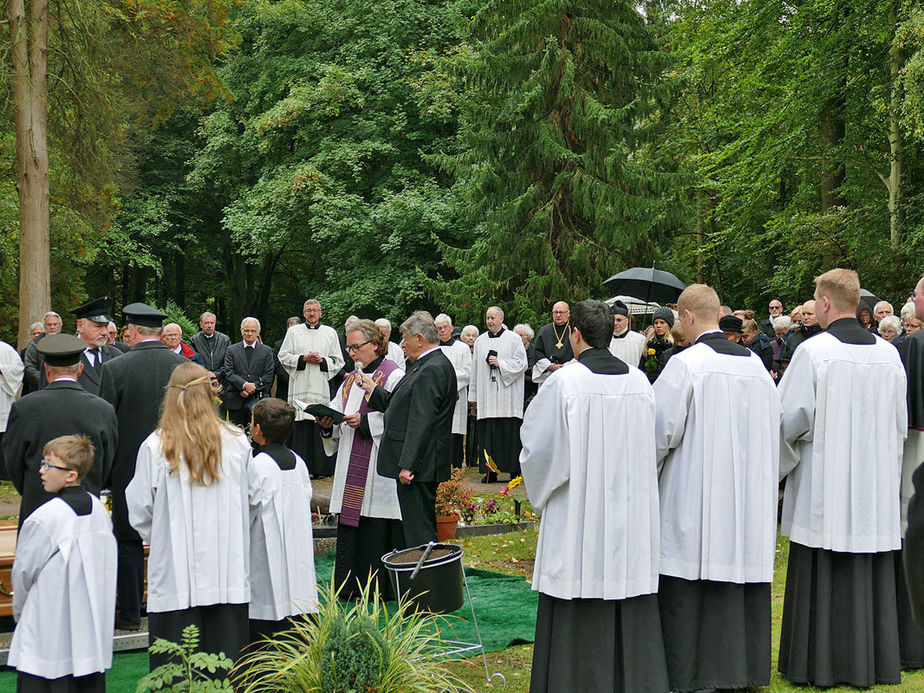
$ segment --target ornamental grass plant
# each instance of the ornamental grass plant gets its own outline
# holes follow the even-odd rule
[[[445,668],[440,656],[455,648],[443,639],[438,618],[432,614],[418,613],[403,603],[391,612],[380,598],[378,590],[367,581],[355,603],[339,600],[340,589],[332,581],[319,589],[319,612],[303,619],[294,619],[291,628],[254,646],[240,661],[232,673],[238,693],[442,693],[446,691],[474,691],[471,687]]]

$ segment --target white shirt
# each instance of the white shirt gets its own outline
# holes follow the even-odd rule
[[[296,421],[312,419],[296,404],[296,400],[305,404],[327,404],[330,399],[329,381],[343,368],[344,362],[337,334],[330,326],[320,325],[315,329],[311,329],[305,324],[298,324],[288,329],[278,355],[279,360],[290,376],[288,400],[296,408]],[[319,364],[305,363],[303,369],[299,370],[298,366],[302,356],[313,351],[319,353],[326,365],[326,371],[321,369]]]
[[[614,336],[611,340],[609,347],[610,352],[615,356],[630,365],[637,366],[640,362],[647,343],[646,338],[640,333],[626,329],[627,333],[621,333],[625,335],[618,338]]]
[[[387,344],[387,353],[385,357],[397,364],[403,369],[405,364],[405,356],[403,351],[399,344],[396,343],[389,340]]]
[[[11,407],[21,386],[24,372],[24,363],[14,348],[5,342],[0,341],[0,432],[5,432]]]
[[[130,524],[150,546],[147,587],[147,610],[155,612],[171,611],[216,604],[241,604],[250,602],[249,553],[250,496],[248,466],[252,463],[251,448],[245,436],[238,430],[222,424],[220,479],[207,486],[190,483],[186,465],[181,463],[176,474],[168,475],[168,462],[163,455],[159,431],[154,431],[142,444],[138,452],[135,475],[125,490]]]
[[[777,528],[780,405],[776,387],[760,359],[753,351],[741,356],[718,353],[705,343],[696,343],[672,357],[654,385],[657,407],[656,442],[660,473],[661,529],[661,574],[692,580],[708,580],[738,583],[772,582]]]
[[[368,415],[367,419],[373,442],[366,478],[366,482],[360,514],[365,517],[401,520],[401,514],[397,497],[396,480],[379,475],[376,469],[378,453],[384,430],[384,414],[372,410]],[[334,427],[330,438],[321,438],[327,455],[337,454],[335,472],[330,501],[330,513],[336,514],[341,512],[350,455],[356,430],[344,423]],[[349,382],[345,380],[330,403],[330,407],[345,414],[357,413],[366,394],[359,386],[351,383],[346,406],[343,405],[343,388]],[[394,369],[382,385],[390,393],[404,375],[404,370]]]
[[[803,546],[845,552],[859,553],[898,550],[901,546],[900,488],[903,445],[907,432],[906,376],[897,349],[878,336],[874,345],[847,344],[826,331],[800,343],[779,386],[783,413],[780,477],[786,476],[781,532]]]
[[[472,368],[472,353],[467,345],[458,340],[453,340],[451,344],[439,347],[452,364],[455,370],[458,390],[458,398],[454,409],[452,430],[453,434],[465,434],[467,430],[468,402],[468,385],[470,381]]]
[[[111,666],[115,610],[117,549],[108,512],[96,497],[91,496],[92,509],[89,515],[80,516],[61,498],[53,498],[39,507],[25,520],[18,536],[15,560],[12,572],[14,615],[18,621],[10,647],[8,664],[20,671],[49,679],[70,675],[83,676],[104,671]]]
[[[505,329],[500,335],[492,338],[489,332],[482,333],[476,340],[473,351],[471,380],[469,385],[468,400],[477,403],[477,419],[496,418],[523,418],[524,374],[527,367],[526,351],[521,338],[514,332]],[[499,365],[492,369],[487,363],[488,351],[496,351]]]
[[[520,460],[524,481],[532,505],[542,513],[532,589],[560,599],[622,599],[658,591],[659,518],[654,436],[655,408],[654,393],[646,377],[634,366],[624,375],[598,375],[574,360],[550,375],[528,407],[521,429],[522,449]]]
[[[305,462],[296,454],[294,469],[283,471],[269,454],[259,452],[248,467],[249,487],[254,490],[250,500],[250,541],[251,595],[248,614],[251,619],[278,621],[289,616],[305,613],[314,613],[318,611],[313,544],[311,506],[312,490],[310,476]]]

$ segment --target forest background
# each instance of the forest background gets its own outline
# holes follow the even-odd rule
[[[725,304],[762,310],[771,296],[791,306],[810,297],[812,276],[835,265],[856,268],[866,289],[901,304],[920,275],[924,225],[924,12],[917,2],[897,0],[584,0],[85,0],[46,0],[50,20],[48,68],[51,307],[62,313],[88,296],[111,295],[117,306],[140,300],[180,310],[194,320],[207,308],[219,314],[219,328],[235,337],[240,318],[251,314],[263,320],[265,341],[276,340],[309,295],[321,299],[327,323],[339,326],[349,314],[400,321],[416,307],[448,312],[458,324],[482,324],[484,307],[500,303],[511,320],[544,324],[553,301],[609,296],[601,280],[629,266],[655,266],[716,287]],[[12,66],[0,79],[4,116],[0,133],[0,337],[15,344],[19,314],[19,212]],[[15,64],[15,41],[6,41],[4,65]]]

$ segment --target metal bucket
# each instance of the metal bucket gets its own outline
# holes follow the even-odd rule
[[[410,601],[415,610],[426,611],[434,613],[449,613],[458,609],[464,604],[463,571],[461,559],[463,554],[462,547],[458,545],[433,543],[408,549],[393,551],[383,556],[381,560],[389,573],[397,595],[401,595],[401,600]],[[417,552],[421,552],[420,558],[412,555]],[[437,556],[431,558],[432,552],[439,552]]]

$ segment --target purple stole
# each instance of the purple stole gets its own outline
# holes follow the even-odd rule
[[[363,437],[356,428],[353,438],[345,484],[341,510],[339,517],[339,524],[354,527],[358,527],[366,483],[370,458],[374,439]],[[375,384],[383,386],[392,372],[400,366],[388,359],[383,359],[371,377]],[[352,388],[355,382],[358,370],[353,370],[344,380],[342,392],[342,407],[344,411]],[[358,413],[367,414],[372,411],[368,404],[369,394],[365,394],[361,401]]]

